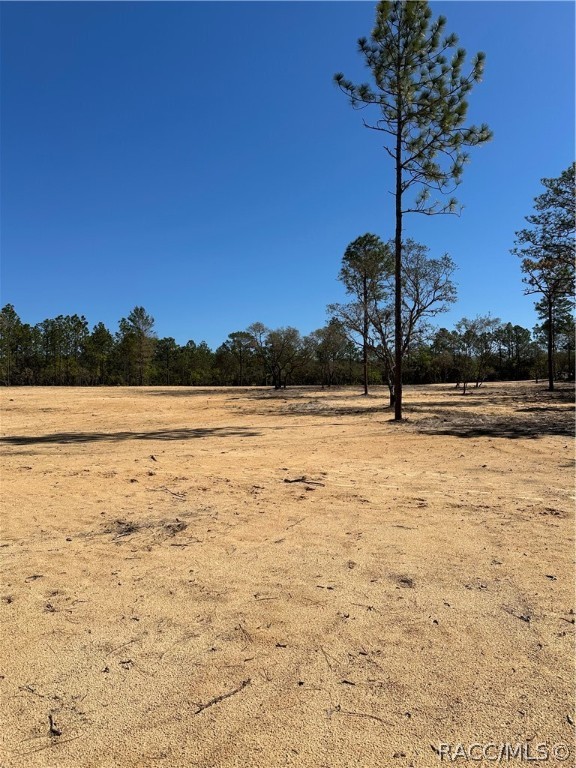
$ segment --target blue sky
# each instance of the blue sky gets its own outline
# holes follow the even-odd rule
[[[259,320],[271,327],[294,325],[305,334],[326,323],[325,304],[344,299],[337,277],[345,245],[369,230],[388,240],[393,234],[392,168],[378,136],[362,127],[362,118],[331,83],[338,70],[356,82],[369,79],[355,42],[372,29],[375,4],[360,2],[1,3],[1,238],[2,304],[12,303],[24,322],[34,323],[59,314],[84,314],[92,325],[101,320],[112,330],[138,304],[155,317],[157,335],[218,345],[231,333]],[[474,150],[457,195],[465,207],[461,217],[411,215],[405,219],[406,235],[429,246],[432,256],[449,252],[457,264],[458,304],[437,322],[450,328],[461,317],[487,313],[531,328],[535,322],[532,297],[523,297],[518,259],[509,252],[544,178],[558,176],[574,159],[574,2],[431,2],[434,15],[443,13],[470,57],[480,49],[487,53],[485,78],[470,94],[469,122],[488,122],[495,135],[492,143]]]

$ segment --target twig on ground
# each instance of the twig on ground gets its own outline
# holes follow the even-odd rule
[[[133,643],[138,641],[142,639],[143,635],[141,635],[121,645],[116,647],[107,653],[106,656],[110,656],[111,655],[117,651],[122,649]]]
[[[166,492],[172,495],[181,500],[183,500],[187,497],[185,492],[176,492],[172,491],[166,487],[164,486],[163,486],[156,489],[149,489],[147,490],[159,492],[160,491]]]
[[[250,677],[249,679],[242,681],[240,685],[236,688],[228,692],[214,698],[203,704],[199,704],[195,714],[198,714],[210,707],[221,702],[226,699],[242,691],[245,687],[251,683]]]
[[[339,709],[338,711],[342,714],[359,717],[371,719],[375,720],[385,725],[390,725],[392,724],[377,716],[372,715],[367,713],[363,713]]]
[[[322,486],[323,488],[325,485],[325,483],[318,481],[308,479],[304,476],[294,479],[284,478],[283,483],[297,483],[301,482],[306,484]]]
[[[286,529],[289,529],[296,526],[297,525],[307,519],[307,517],[304,517],[302,518],[287,526],[286,525]]]
[[[19,690],[23,692],[28,692],[33,694],[41,698],[46,698],[46,696],[37,692],[31,685],[26,685],[24,686],[19,686]]]
[[[337,663],[337,660],[333,657],[329,656],[325,650],[321,645],[319,649],[322,653],[326,661],[327,665],[330,670],[334,669],[333,668],[330,662],[330,659],[336,663]]]
[[[82,734],[81,734],[65,739],[52,740],[47,744],[20,754],[22,756],[27,755],[39,752],[45,749],[56,747],[80,738]]]
[[[246,640],[250,643],[254,642],[252,637],[247,630],[243,627],[241,623],[239,623],[238,628],[241,632],[245,639]]]

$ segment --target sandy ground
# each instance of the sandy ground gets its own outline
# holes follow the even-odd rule
[[[294,389],[276,394],[266,389],[6,388],[3,392],[0,622],[2,630],[0,760],[2,768],[38,767],[63,768],[277,768],[378,768],[440,765],[439,744],[475,743],[573,745],[573,413],[573,389],[547,393],[541,383],[488,385],[463,397],[450,386],[406,388],[406,423],[392,423],[382,389],[366,399],[355,390]]]

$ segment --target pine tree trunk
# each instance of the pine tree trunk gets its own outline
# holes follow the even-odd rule
[[[395,411],[395,421],[402,420],[402,338],[401,315],[401,270],[402,248],[402,211],[401,207],[402,195],[401,141],[402,127],[400,122],[397,127],[396,146],[396,163],[395,224],[395,370],[394,374],[395,378],[394,387],[395,401],[394,405]]]
[[[367,278],[364,273],[363,280],[363,358],[363,372],[364,394],[366,397],[368,394],[368,308],[367,285]]]
[[[554,343],[553,328],[553,314],[552,301],[551,297],[548,297],[548,336],[547,340],[548,354],[548,369],[549,391],[554,391],[554,375],[553,352]]]

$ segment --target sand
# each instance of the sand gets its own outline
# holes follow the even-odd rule
[[[0,760],[1,768],[238,768],[290,766],[317,768],[433,767],[448,761],[438,753],[440,744],[566,744],[573,751],[574,547],[573,502],[573,388],[547,393],[543,384],[488,384],[464,397],[453,386],[407,387],[405,423],[393,423],[381,388],[365,399],[356,389],[293,388],[277,394],[266,389],[148,388],[3,388],[0,623],[2,633]]]

